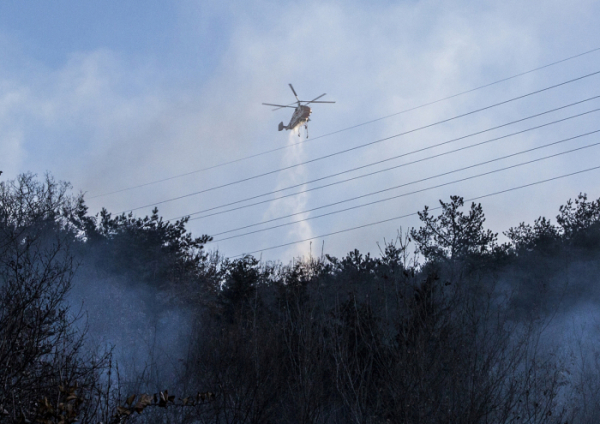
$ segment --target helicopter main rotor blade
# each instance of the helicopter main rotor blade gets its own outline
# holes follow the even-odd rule
[[[274,110],[278,110],[278,109],[287,107],[292,108],[296,108],[295,106],[287,105],[272,104],[268,103],[262,103],[262,105],[273,106],[277,107],[277,109],[272,109]]]
[[[312,103],[319,99],[320,98],[326,95],[326,93],[323,93],[323,94],[317,97],[310,101],[303,101],[301,102],[306,102],[306,104]]]
[[[306,102],[305,104],[307,105],[311,103],[335,103],[335,101],[320,101],[316,100],[326,95],[326,93],[323,94],[308,102],[304,101],[302,102]]]
[[[289,85],[292,91],[298,102],[300,102],[299,98],[298,98],[297,94],[294,89],[291,83]]]

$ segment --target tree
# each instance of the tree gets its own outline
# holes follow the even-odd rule
[[[84,336],[75,324],[78,318],[71,313],[65,298],[70,289],[75,269],[70,247],[74,236],[68,230],[65,215],[75,202],[67,193],[68,185],[55,182],[49,175],[44,182],[37,182],[33,174],[24,174],[15,181],[0,183],[0,297],[0,388],[0,418],[4,415],[10,422],[28,421],[39,415],[42,403],[47,417],[61,415],[65,423],[77,419],[82,406],[74,388],[78,386],[89,391],[96,385],[98,374],[104,360],[83,352]],[[72,395],[76,398],[65,399]]]
[[[481,204],[472,203],[468,215],[459,210],[464,204],[464,198],[457,196],[451,196],[451,200],[448,204],[440,200],[442,212],[437,218],[431,215],[427,206],[418,215],[424,225],[417,230],[412,229],[411,235],[416,244],[417,250],[429,261],[466,258],[470,255],[482,255],[492,252],[496,245],[497,235],[489,230],[485,230],[483,226],[485,219]]]
[[[212,239],[207,235],[192,237],[185,227],[190,217],[185,217],[172,223],[161,218],[156,207],[150,216],[143,217],[134,217],[132,213],[113,216],[105,208],[95,217],[85,217],[86,206],[81,202],[72,220],[78,223],[78,227],[84,231],[86,243],[85,250],[91,254],[89,259],[98,260],[98,268],[108,270],[115,274],[126,276],[137,282],[143,282],[161,289],[166,289],[181,283],[187,279],[194,279],[197,275],[200,264],[207,259],[203,246]]]

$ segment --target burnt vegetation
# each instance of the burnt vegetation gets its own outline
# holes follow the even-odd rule
[[[194,237],[186,230],[187,219],[166,223],[155,209],[148,218],[111,214],[105,210],[95,216],[89,215],[82,195],[72,195],[67,184],[26,174],[0,184],[0,423],[363,423],[600,423],[600,371],[596,309],[600,303],[600,200],[590,201],[583,193],[561,207],[554,223],[544,218],[508,229],[505,243],[485,227],[485,216],[480,204],[465,205],[462,198],[453,195],[436,216],[427,207],[419,214],[422,225],[384,243],[377,257],[354,250],[341,258],[326,256],[282,263],[264,263],[251,256],[232,260],[205,249],[210,236]]]

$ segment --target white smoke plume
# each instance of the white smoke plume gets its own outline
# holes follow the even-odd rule
[[[263,217],[264,220],[272,219],[285,215],[294,214],[306,209],[309,201],[309,194],[305,193],[299,195],[273,201]],[[301,131],[302,127],[298,129],[289,132],[288,143],[289,148],[285,150],[285,154],[281,163],[282,168],[305,161],[306,157],[304,149],[305,143],[298,143],[301,138],[297,135],[304,136],[306,130]],[[308,179],[307,171],[305,166],[299,166],[288,170],[282,171],[278,178],[275,190],[298,184]],[[313,230],[309,222],[304,221],[289,227],[284,235],[280,240],[284,242],[294,241],[309,238],[314,236]],[[284,257],[308,257],[310,253],[310,242],[299,244],[291,246],[285,251]],[[289,218],[286,222],[295,221],[306,218],[310,215],[306,213]],[[306,189],[306,184],[295,189],[295,193]]]

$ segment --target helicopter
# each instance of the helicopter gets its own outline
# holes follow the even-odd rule
[[[308,133],[307,122],[310,121],[309,117],[312,112],[311,108],[307,105],[311,103],[335,103],[335,101],[317,101],[327,94],[325,93],[310,101],[300,101],[295,90],[291,83],[289,85],[296,99],[295,106],[294,103],[287,105],[283,105],[266,103],[262,103],[263,105],[272,106],[276,106],[276,110],[287,107],[290,108],[294,108],[295,110],[288,125],[284,125],[283,122],[279,122],[278,130],[281,131],[284,129],[289,130],[293,130],[302,125],[304,125],[307,132],[306,136],[308,139]],[[298,136],[300,136],[300,132],[298,132]]]

